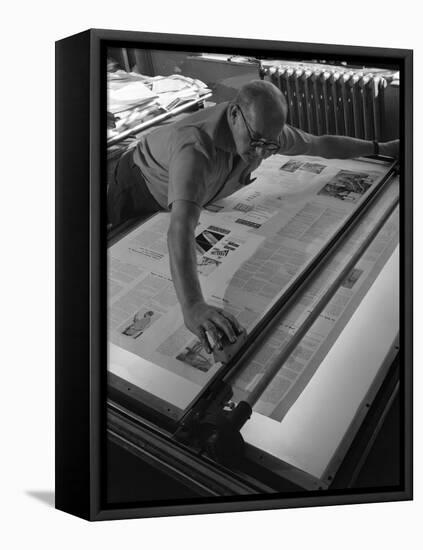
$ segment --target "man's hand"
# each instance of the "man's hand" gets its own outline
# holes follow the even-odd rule
[[[230,343],[234,343],[238,337],[244,330],[233,315],[219,308],[210,305],[203,301],[184,309],[184,320],[186,327],[198,337],[207,353],[211,353],[212,349],[207,333],[211,336],[212,340],[219,349],[223,349],[223,343],[226,338]]]
[[[387,156],[392,157],[398,159],[399,157],[399,148],[400,142],[398,138],[397,140],[387,141],[389,142],[384,142],[379,144],[379,153],[384,156]]]

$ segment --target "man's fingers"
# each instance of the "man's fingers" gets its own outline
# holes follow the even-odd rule
[[[211,336],[215,345],[217,345],[219,349],[223,349],[223,347],[221,341],[221,337],[218,330],[216,326],[213,322],[209,320],[203,324],[207,331]]]
[[[230,313],[223,310],[222,310],[221,314],[231,323],[237,335],[240,335],[244,330],[243,328],[235,317]]]
[[[236,340],[236,334],[234,329],[230,321],[224,316],[220,313],[218,313],[213,317],[213,321],[226,336],[228,340],[233,344]]]
[[[203,347],[207,353],[211,353],[212,350],[205,330],[202,326],[197,331],[196,333]]]

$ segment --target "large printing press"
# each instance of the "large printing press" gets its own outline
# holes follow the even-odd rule
[[[203,210],[196,231],[197,267],[205,300],[234,314],[246,331],[234,344],[208,355],[197,338],[186,329],[171,278],[167,245],[168,213],[158,213],[145,220],[136,220],[110,235],[108,253],[108,439],[203,497],[343,488],[351,487],[377,428],[398,387],[397,360],[399,345],[399,182],[396,163],[390,158],[376,157],[343,160],[272,155],[252,174],[254,181],[230,197],[211,203]],[[200,98],[190,100],[198,104],[208,91],[202,88]]]
[[[213,355],[206,354],[199,341],[185,328],[170,274],[166,238],[169,214],[159,213],[117,239],[109,248],[109,317],[109,429],[112,437],[123,438],[153,455],[158,444],[168,461],[169,468],[175,469],[175,455],[189,453],[194,462],[204,457],[212,472],[218,464],[240,476],[244,463],[251,462],[306,489],[328,488],[397,353],[399,324],[398,179],[390,159],[362,159],[343,161],[274,155],[257,170],[254,183],[229,198],[219,201],[202,213],[196,235],[199,274],[203,291],[208,301],[232,312],[247,330],[243,338]],[[187,470],[195,477],[192,463]]]

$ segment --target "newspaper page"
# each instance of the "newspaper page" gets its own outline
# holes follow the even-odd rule
[[[399,207],[397,206],[364,254],[350,272],[321,314],[281,368],[256,405],[254,410],[275,420],[281,421],[316,371],[319,365],[359,305],[365,295],[398,245],[399,235]],[[360,244],[376,223],[386,208],[398,199],[398,178],[390,184],[382,200],[377,203],[362,222],[347,238],[342,247],[307,288],[294,307],[281,319],[257,354],[251,357],[235,381],[235,400],[244,399],[259,380],[277,354],[295,333],[297,329],[313,309],[313,305],[351,256],[352,251],[358,248]]]
[[[274,155],[265,161],[255,173],[255,181],[230,197],[212,204],[202,213],[195,233],[198,271],[204,296],[209,302],[234,314],[248,332],[253,328],[332,237],[348,220],[360,203],[388,171],[390,164],[363,159],[343,161]],[[203,387],[218,371],[220,364],[215,364],[212,355],[206,353],[198,339],[186,329],[171,278],[166,238],[170,214],[160,213],[113,245],[108,252],[108,330],[109,342]],[[264,407],[272,415],[277,403]]]

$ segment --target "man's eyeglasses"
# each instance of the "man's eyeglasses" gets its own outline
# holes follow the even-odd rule
[[[253,150],[258,147],[263,149],[271,153],[277,152],[280,148],[279,143],[265,140],[265,139],[254,136],[254,131],[249,125],[246,119],[240,106],[238,104],[237,106],[242,116],[245,125],[249,135],[250,141],[250,146]]]

